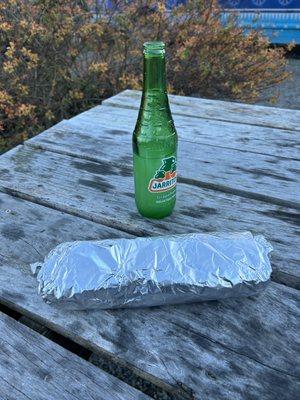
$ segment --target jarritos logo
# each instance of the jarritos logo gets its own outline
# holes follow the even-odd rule
[[[151,179],[149,183],[148,190],[152,193],[164,192],[169,190],[175,186],[177,181],[176,164],[176,158],[173,156],[166,158],[162,159],[162,164],[155,174],[154,178]]]

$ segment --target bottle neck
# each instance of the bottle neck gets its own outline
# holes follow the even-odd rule
[[[166,71],[165,58],[164,54],[150,55],[144,54],[144,63],[143,86],[143,93],[152,92],[166,92]]]

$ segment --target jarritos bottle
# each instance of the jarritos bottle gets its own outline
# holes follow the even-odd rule
[[[166,87],[165,47],[163,42],[146,42],[144,45],[144,72],[143,93],[137,122],[133,135],[133,154],[135,189],[135,199],[138,210],[145,217],[158,219],[163,218],[171,214],[175,205],[176,197],[176,188],[177,174],[176,170],[177,158],[177,135],[170,110],[167,94]]]

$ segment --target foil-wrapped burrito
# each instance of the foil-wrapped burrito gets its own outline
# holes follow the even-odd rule
[[[263,236],[254,236],[249,232],[230,234],[205,234],[195,233],[182,235],[128,239],[118,239],[98,241],[77,241],[60,244],[50,252],[43,262],[32,264],[32,271],[36,273],[40,293],[44,300],[50,303],[58,303],[63,307],[71,309],[104,309],[184,303],[224,299],[230,297],[253,295],[263,290],[268,282],[272,271],[268,255],[272,248]]]

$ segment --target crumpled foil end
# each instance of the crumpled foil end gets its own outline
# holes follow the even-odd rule
[[[75,310],[92,309],[108,309],[130,307],[144,307],[225,299],[230,297],[249,296],[257,294],[264,290],[270,279],[272,270],[268,255],[272,250],[270,243],[261,235],[254,236],[249,232],[238,233],[208,234],[195,233],[179,235],[129,239],[117,239],[98,241],[79,241],[63,243],[54,248],[45,258],[43,262],[38,262],[31,265],[32,272],[37,276],[39,294],[48,303],[58,303],[62,307]]]

